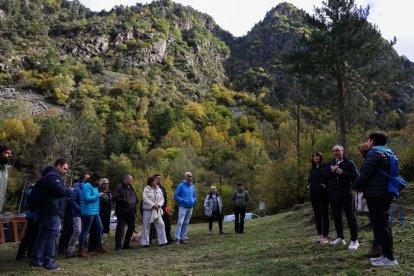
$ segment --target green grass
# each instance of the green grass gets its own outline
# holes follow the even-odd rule
[[[230,234],[224,235],[218,235],[217,223],[213,227],[213,235],[207,236],[207,223],[194,224],[189,226],[189,233],[190,241],[188,245],[172,245],[165,247],[154,246],[148,249],[141,248],[138,244],[134,244],[134,249],[130,251],[111,252],[103,255],[92,254],[86,259],[66,259],[58,256],[57,263],[64,268],[58,273],[74,275],[90,275],[94,274],[107,275],[196,275],[369,275],[373,274],[378,275],[414,275],[414,256],[412,252],[414,245],[414,223],[410,217],[414,208],[414,187],[409,187],[403,193],[405,204],[404,208],[406,219],[405,227],[394,226],[394,246],[396,257],[399,263],[399,268],[374,268],[362,254],[369,250],[372,233],[370,229],[364,228],[359,231],[359,240],[362,246],[356,251],[349,251],[346,246],[336,247],[315,244],[315,226],[309,222],[312,212],[308,203],[295,207],[293,211],[254,220],[246,221],[245,234],[241,235],[233,234],[233,223],[225,223],[225,230]],[[16,275],[40,273],[28,268],[27,264],[19,263],[14,261],[17,243],[7,243],[0,246],[0,274]],[[369,220],[365,217],[358,216],[359,225],[365,225]],[[105,238],[106,243],[114,249],[113,233],[110,239]],[[331,221],[331,238],[336,235]],[[349,238],[348,228],[345,228],[345,238]],[[48,274],[46,270],[40,270],[41,273]]]

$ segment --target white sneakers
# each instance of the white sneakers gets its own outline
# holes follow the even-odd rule
[[[391,260],[386,257],[382,256],[381,257],[375,258],[370,258],[371,264],[371,265],[376,266],[397,266],[398,264],[399,263],[395,260]]]
[[[323,244],[329,243],[328,242],[328,241],[327,237],[325,237],[322,235],[318,236],[318,237],[316,241],[316,243]]]
[[[349,250],[354,250],[358,249],[360,245],[358,241],[358,240],[354,241],[351,241],[348,247]]]
[[[346,244],[345,240],[341,238],[338,238],[336,239],[329,244],[333,246],[340,245],[344,245]]]

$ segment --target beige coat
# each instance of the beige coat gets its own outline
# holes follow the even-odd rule
[[[164,200],[163,195],[161,190],[158,186],[154,189],[150,186],[147,185],[144,189],[143,194],[143,210],[152,210],[153,205],[157,205],[161,207],[164,203]]]

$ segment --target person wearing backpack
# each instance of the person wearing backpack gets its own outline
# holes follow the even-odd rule
[[[65,185],[60,177],[68,172],[68,163],[65,159],[61,158],[54,162],[54,167],[49,166],[44,169],[42,173],[42,177],[35,185],[32,191],[28,197],[28,209],[31,206],[36,206],[36,218],[39,223],[39,233],[34,244],[30,266],[36,268],[44,268],[48,270],[61,270],[55,263],[54,257],[55,241],[59,233],[61,221],[66,203],[67,196],[71,193],[71,189]]]
[[[363,164],[360,171],[360,175],[355,186],[357,190],[363,190],[367,203],[375,239],[377,239],[382,249],[382,256],[370,259],[372,266],[393,266],[398,265],[393,253],[393,242],[391,225],[389,223],[389,217],[388,212],[393,196],[388,190],[389,178],[383,171],[385,171],[388,175],[392,174],[391,169],[391,163],[392,151],[386,146],[388,139],[388,135],[384,132],[378,131],[370,134],[367,142],[370,149]]]
[[[235,217],[235,233],[238,234],[243,234],[244,228],[244,221],[245,217],[246,209],[250,201],[250,196],[248,192],[244,189],[244,185],[241,183],[237,183],[237,191],[235,191],[232,197],[232,204],[234,209]]]

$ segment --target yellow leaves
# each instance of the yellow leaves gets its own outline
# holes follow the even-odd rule
[[[40,131],[40,126],[36,123],[35,123],[31,117],[26,117],[22,119],[11,118],[0,121],[0,139],[8,144],[12,147],[14,151],[18,152],[23,149],[29,144],[34,144],[35,141]]]
[[[18,119],[5,119],[1,125],[1,128],[0,137],[5,140],[14,139],[18,138],[23,136],[25,131],[24,126],[22,121]]]
[[[123,123],[123,131],[128,135],[130,135],[136,138],[136,139],[140,139],[144,138],[146,139],[150,139],[150,132],[148,123],[146,119],[139,119],[137,120],[130,120]]]
[[[219,132],[215,126],[208,126],[204,128],[203,136],[204,140],[204,142],[208,144],[219,143],[223,143],[225,142],[225,138],[223,134],[224,133]]]
[[[191,102],[189,103],[188,103],[184,110],[185,114],[194,122],[198,123],[202,123],[205,121],[206,117],[206,112],[205,108],[202,104]]]

